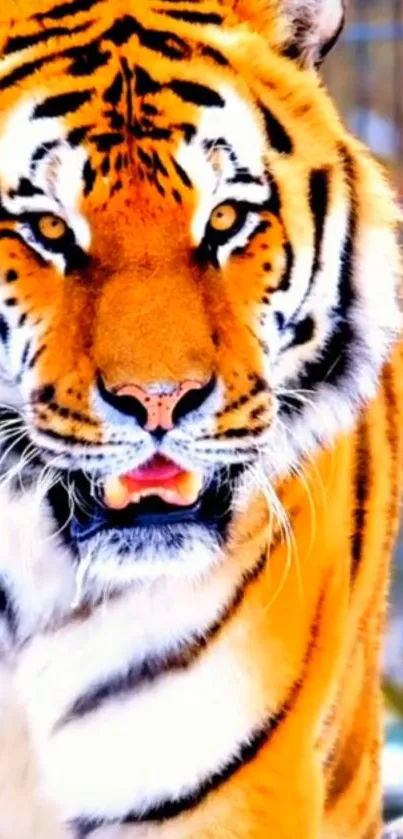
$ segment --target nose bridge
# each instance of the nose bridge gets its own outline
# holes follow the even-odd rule
[[[131,382],[147,387],[154,382],[185,383],[191,380],[202,381],[209,379],[213,371],[214,346],[208,313],[200,284],[191,271],[178,264],[178,273],[166,275],[163,265],[151,273],[142,272],[135,267],[110,279],[104,286],[98,307],[94,352],[97,366],[103,373],[110,384],[117,388]],[[166,394],[161,404],[167,413],[174,397]]]
[[[117,395],[121,397],[130,397],[138,400],[144,408],[147,418],[144,428],[152,433],[155,429],[171,430],[174,426],[174,412],[179,403],[186,394],[192,391],[199,390],[203,387],[203,383],[194,379],[190,379],[177,384],[152,383],[147,388],[136,384],[128,384],[121,387],[117,390]]]

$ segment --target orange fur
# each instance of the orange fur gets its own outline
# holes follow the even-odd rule
[[[220,28],[171,19],[170,28],[192,51],[191,59],[175,64],[175,75],[182,81],[201,80],[215,90],[230,83],[264,126],[256,101],[264,102],[292,138],[296,151],[291,159],[268,145],[265,159],[281,194],[281,216],[266,208],[261,217],[268,224],[243,253],[235,254],[221,272],[197,263],[191,253],[190,224],[199,196],[184,184],[171,160],[184,136],[180,126],[159,146],[163,193],[157,191],[144,161],[154,150],[152,138],[138,144],[129,136],[110,150],[110,173],[101,174],[105,153],[84,139],[96,182],[80,208],[92,225],[91,264],[65,278],[50,264],[42,263],[20,240],[4,238],[0,243],[0,263],[20,276],[12,291],[29,319],[39,318],[36,395],[32,407],[37,428],[102,447],[106,433],[91,404],[90,390],[99,369],[114,389],[128,382],[206,380],[215,369],[226,384],[226,402],[214,420],[216,440],[245,427],[253,431],[273,421],[273,394],[268,390],[253,392],[253,384],[264,377],[264,358],[255,326],[256,307],[278,289],[284,269],[288,230],[296,250],[312,245],[313,221],[307,199],[308,175],[312,169],[326,169],[331,187],[330,206],[346,198],[349,188],[340,151],[343,146],[354,167],[354,202],[360,228],[394,229],[397,212],[379,169],[359,143],[346,132],[316,73],[280,54],[290,30],[277,2],[203,0],[203,10],[225,16]],[[231,529],[226,561],[248,572],[258,551],[268,551],[269,561],[256,579],[251,581],[230,622],[216,635],[205,656],[223,650],[235,657],[248,682],[251,710],[264,707],[273,724],[259,750],[231,777],[193,809],[165,823],[144,826],[143,839],[264,839],[376,839],[381,825],[379,758],[381,743],[380,647],[402,480],[402,353],[398,346],[384,365],[375,400],[361,408],[355,427],[318,450],[294,473],[276,478],[275,489],[289,520],[290,534],[283,532],[264,494],[257,489],[246,511],[238,511]],[[78,47],[108,28],[118,16],[134,11],[146,30],[160,26],[156,3],[109,0],[78,16],[74,23],[89,23],[84,33],[57,36],[25,52],[10,53],[8,70],[0,67],[0,136],[6,131],[10,112],[29,95],[44,90],[47,97],[88,89],[104,92],[111,86],[119,65],[115,53],[88,78],[70,78],[68,47]],[[146,101],[159,108],[158,128],[196,124],[198,108],[164,88],[173,74],[172,61],[137,44],[134,60],[155,76],[163,87]],[[0,12],[2,50],[10,39],[38,33],[43,25],[29,15],[50,9],[52,0],[23,0]],[[101,95],[95,96],[66,118],[69,131],[91,124],[99,135],[111,130]],[[39,62],[36,70],[2,89],[1,79],[32,61]],[[360,458],[366,462],[367,484],[360,498],[356,477]],[[203,48],[217,49],[230,64],[218,66]],[[121,826],[115,836],[138,837],[137,827]],[[50,382],[56,393],[48,402],[41,397]],[[17,223],[4,218],[0,230],[17,229]],[[360,554],[354,554],[354,538],[361,538]],[[128,162],[117,165],[117,155],[127,155]]]

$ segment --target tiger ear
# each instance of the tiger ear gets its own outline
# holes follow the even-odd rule
[[[219,0],[225,5],[230,6],[238,18],[247,22],[252,29],[258,32],[274,46],[292,58],[307,66],[318,66],[333,46],[342,30],[344,22],[347,0]]]
[[[346,8],[346,0],[279,0],[286,22],[286,38],[285,51],[287,55],[301,61],[305,65],[317,66],[321,64],[327,54],[332,48],[340,35],[344,25]]]

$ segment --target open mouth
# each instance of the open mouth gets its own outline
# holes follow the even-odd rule
[[[216,470],[212,479],[206,483],[200,471],[187,472],[173,462],[157,454],[153,459],[136,470],[122,475],[108,477],[95,489],[84,473],[76,472],[72,476],[75,500],[74,511],[69,526],[71,541],[80,544],[103,532],[122,531],[151,527],[155,528],[180,527],[191,524],[198,525],[213,531],[220,540],[224,540],[231,517],[234,485],[242,469],[239,465]],[[57,505],[60,511],[60,497]],[[56,499],[52,498],[54,508]]]

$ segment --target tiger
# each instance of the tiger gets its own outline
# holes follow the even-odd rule
[[[382,734],[381,647],[402,486],[403,459],[401,305],[398,203],[381,167],[344,125],[320,75],[320,66],[342,29],[346,11],[342,0],[7,0],[0,9],[0,836],[9,839],[378,839],[382,829]]]

